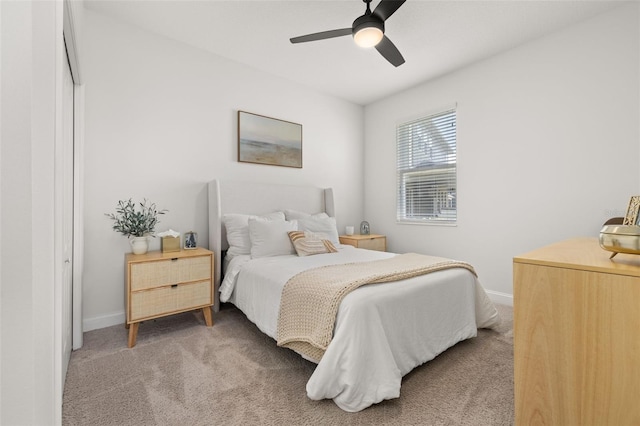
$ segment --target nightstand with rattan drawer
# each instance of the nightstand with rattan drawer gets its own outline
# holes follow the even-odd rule
[[[351,245],[357,248],[370,249],[368,250],[386,251],[386,236],[377,234],[363,235],[353,234],[355,235],[343,235],[339,236],[339,240],[341,244]]]
[[[193,310],[201,309],[207,326],[213,326],[211,307],[214,303],[213,280],[213,252],[202,248],[165,253],[157,251],[139,255],[128,253],[125,258],[126,325],[129,330],[128,345],[131,349],[135,344],[139,325],[142,321]]]

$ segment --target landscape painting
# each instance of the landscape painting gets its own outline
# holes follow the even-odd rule
[[[238,110],[238,161],[243,162],[302,168],[302,125]]]

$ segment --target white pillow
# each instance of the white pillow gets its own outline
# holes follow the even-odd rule
[[[289,238],[288,232],[297,230],[297,221],[262,221],[254,219],[249,219],[249,232],[251,243],[251,257],[254,258],[283,255],[296,254],[295,250]]]
[[[334,217],[326,217],[322,218],[312,217],[300,219],[299,218],[298,223],[299,230],[304,231],[309,231],[318,234],[324,234],[328,240],[335,244],[339,244],[339,237],[337,229],[336,220]]]
[[[261,216],[242,214],[226,214],[222,216],[222,221],[226,229],[226,234],[229,247],[227,252],[227,256],[248,255],[251,253],[251,243],[249,235],[249,230],[248,221],[252,219],[260,221],[267,221],[274,220],[285,221],[285,216],[283,212],[276,212]]]
[[[305,212],[294,210],[287,209],[283,212],[285,213],[286,220],[295,220],[313,218],[325,218],[329,217],[327,213],[323,212],[318,213],[314,214],[310,214]]]

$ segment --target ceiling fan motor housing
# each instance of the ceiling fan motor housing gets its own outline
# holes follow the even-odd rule
[[[352,29],[352,35],[354,36],[361,30],[365,28],[371,28],[369,27],[377,28],[384,34],[385,29],[384,26],[384,21],[379,18],[373,14],[366,14],[359,17],[353,22]]]

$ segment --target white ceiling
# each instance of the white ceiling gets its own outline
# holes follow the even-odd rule
[[[486,58],[621,5],[621,1],[561,0],[443,1],[409,0],[387,20],[385,33],[403,54],[406,63],[397,68],[388,63],[375,49],[363,49],[356,46],[350,36],[293,45],[288,41],[291,37],[351,26],[353,20],[364,13],[365,5],[361,0],[285,0],[279,1],[257,0],[214,0],[202,1],[180,0],[85,0],[85,7],[125,21],[148,30],[281,77],[298,82],[322,92],[360,104],[365,105],[482,59]],[[372,0],[372,11],[379,1]]]

